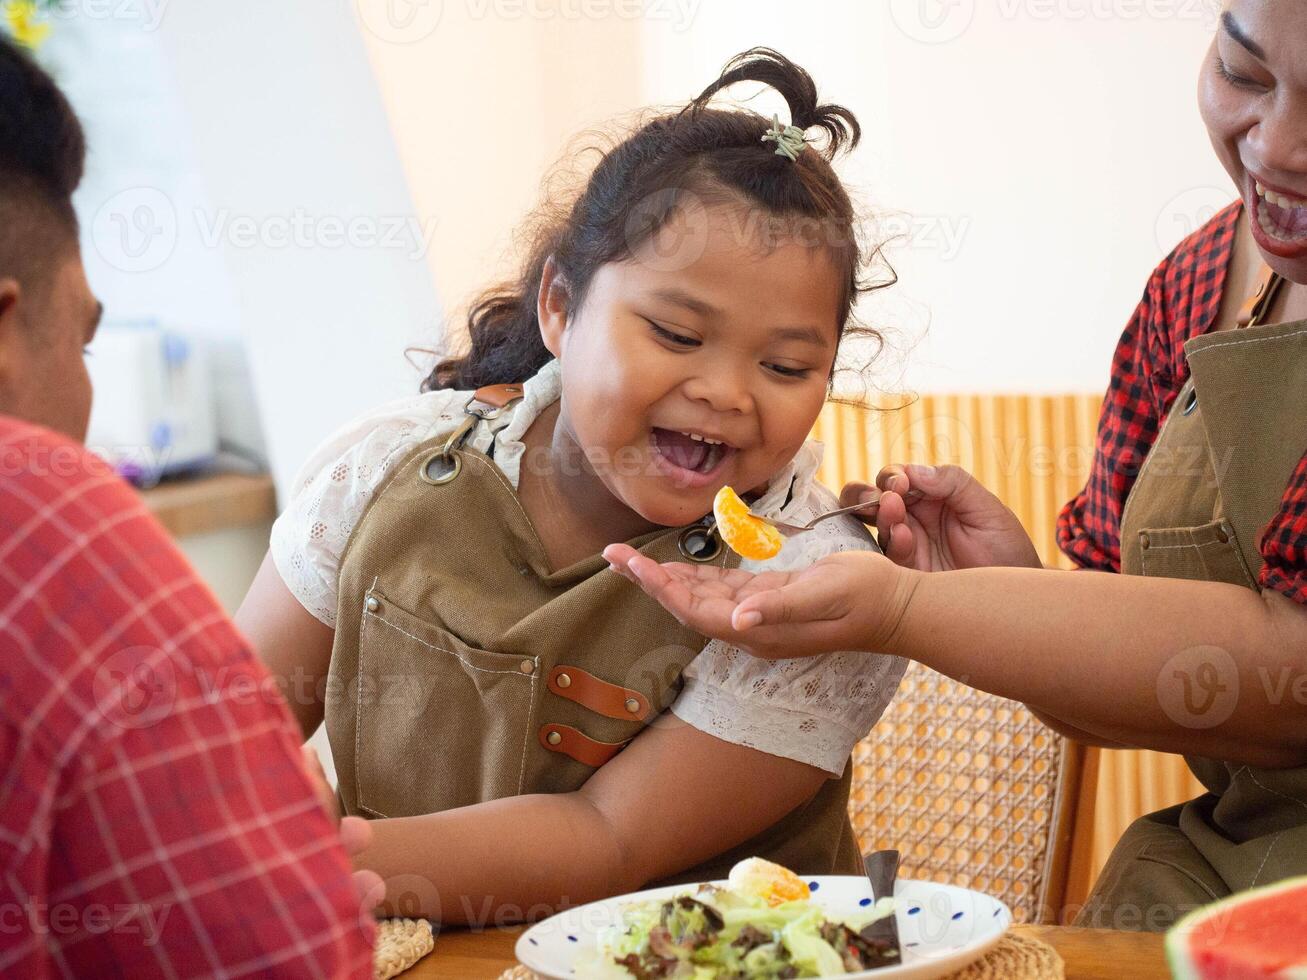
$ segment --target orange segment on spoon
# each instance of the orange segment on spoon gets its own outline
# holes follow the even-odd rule
[[[730,486],[724,486],[718,492],[714,500],[713,510],[719,532],[724,542],[744,558],[759,561],[773,558],[781,549],[784,540],[778,530],[750,513],[748,506]]]

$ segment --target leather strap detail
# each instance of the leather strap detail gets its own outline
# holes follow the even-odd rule
[[[587,766],[599,768],[616,756],[628,743],[607,743],[592,739],[570,726],[547,724],[540,729],[538,735],[540,744],[549,751],[566,755]]]
[[[1261,322],[1273,303],[1282,281],[1269,266],[1264,266],[1259,278],[1257,287],[1246,299],[1240,309],[1237,319],[1237,325],[1242,329]]]
[[[496,408],[501,409],[524,397],[524,391],[522,385],[512,384],[501,384],[482,387],[474,392],[474,401],[478,401]]]
[[[548,687],[553,694],[574,702],[598,714],[614,719],[644,721],[651,715],[651,707],[647,698],[639,692],[606,682],[579,668],[564,665],[553,668],[548,677]]]

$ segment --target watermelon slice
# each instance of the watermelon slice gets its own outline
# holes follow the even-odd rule
[[[1200,909],[1181,919],[1166,935],[1166,949],[1173,977],[1180,980],[1307,980],[1307,876],[1244,892]]]

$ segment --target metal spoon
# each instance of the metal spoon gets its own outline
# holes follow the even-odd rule
[[[872,887],[873,896],[877,900],[893,895],[901,854],[896,850],[888,849],[874,852],[864,857],[864,869]],[[897,914],[873,921],[858,933],[864,940],[875,945],[886,945],[896,958],[901,956],[897,924]]]
[[[830,511],[819,515],[804,525],[796,525],[755,514],[750,514],[755,518],[774,527],[782,533],[788,535],[794,535],[811,530],[819,524],[832,518],[859,511],[871,511],[879,506],[881,494],[877,493],[876,500]],[[921,499],[924,495],[921,490],[911,489],[904,495],[906,502],[911,502]]]

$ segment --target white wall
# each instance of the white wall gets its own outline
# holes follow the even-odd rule
[[[435,281],[453,319],[476,292],[512,271],[515,233],[541,196],[543,179],[579,132],[641,105],[641,19],[603,0],[357,0],[360,24],[418,211],[433,217],[439,229],[428,257]]]
[[[92,119],[92,170],[82,204],[98,254],[88,255],[93,281],[115,312],[155,312],[247,337],[280,487],[324,433],[354,413],[413,389],[417,377],[400,356],[406,343],[433,344],[441,331],[432,278],[453,308],[513,267],[508,249],[551,164],[579,132],[644,104],[684,102],[711,79],[728,56],[756,43],[775,45],[811,69],[826,95],[855,109],[865,126],[865,144],[841,166],[891,246],[901,284],[869,301],[864,315],[890,333],[892,345],[874,380],[926,390],[1098,390],[1105,381],[1110,352],[1150,270],[1181,235],[1234,195],[1209,148],[1194,102],[1195,78],[1215,21],[1215,0],[842,0],[803,5],[781,0],[290,0],[276,5],[175,0],[160,8],[156,24],[60,24],[50,50],[80,106],[94,95],[109,114]],[[144,203],[165,220],[163,262],[114,254],[115,240]],[[352,220],[393,238],[395,246],[336,240]],[[295,219],[308,222],[309,246],[284,245]]]
[[[91,283],[113,319],[149,317],[208,334],[217,343],[243,338],[250,356],[258,414],[263,418],[273,475],[284,498],[293,475],[315,445],[340,424],[379,403],[414,391],[420,377],[403,358],[406,345],[431,343],[439,334],[438,308],[427,260],[435,222],[414,209],[351,0],[280,0],[275,5],[246,0],[125,0],[112,4],[73,4],[55,18],[52,36],[40,54],[70,95],[86,126],[90,150],[87,177],[76,199],[83,222],[83,252]]]
[[[742,0],[449,0],[427,6],[435,16],[388,40],[367,36],[416,201],[443,218],[432,269],[451,305],[510,267],[503,257],[513,227],[533,200],[545,167],[572,133],[642,104],[685,102],[713,78],[729,56],[754,44],[774,45],[811,70],[825,94],[855,110],[865,127],[865,143],[842,168],[887,234],[901,233],[892,255],[902,283],[867,306],[868,318],[891,331],[894,353],[880,363],[875,381],[890,388],[902,379],[919,390],[1033,391],[1098,390],[1105,384],[1111,351],[1151,269],[1187,229],[1235,196],[1208,145],[1193,97],[1199,65],[1216,22],[1217,0]],[[456,157],[443,152],[435,135],[441,122],[467,135]]]
[[[773,44],[810,69],[826,97],[851,107],[864,125],[864,144],[842,169],[864,200],[882,219],[882,234],[902,235],[890,254],[902,281],[867,305],[867,318],[889,327],[909,384],[919,390],[1027,391],[1100,390],[1106,383],[1110,354],[1152,268],[1195,222],[1236,196],[1208,145],[1194,97],[1200,62],[1214,29],[1217,4],[1202,0],[951,0],[891,0],[811,6],[760,0],[741,18],[731,4],[704,0],[688,43],[665,25],[649,22],[646,91],[655,102],[694,93],[731,54],[757,43]],[[892,385],[897,365],[891,356],[877,379]]]

